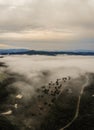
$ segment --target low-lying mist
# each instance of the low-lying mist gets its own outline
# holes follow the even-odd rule
[[[49,125],[52,122],[47,122],[47,124],[44,123],[44,120],[46,123],[46,119],[47,117],[47,121],[51,115],[48,114],[50,113],[54,113],[50,110],[55,110],[53,109],[57,106],[58,102],[60,106],[59,110],[61,107],[63,112],[64,107],[65,109],[66,107],[66,112],[64,112],[68,114],[67,109],[71,104],[71,100],[74,100],[73,111],[75,111],[78,98],[83,85],[86,83],[88,87],[93,81],[93,77],[89,75],[93,75],[94,71],[94,57],[92,56],[58,56],[41,56],[35,55],[37,56],[17,55],[11,55],[7,56],[4,56],[4,58],[0,59],[2,66],[0,66],[0,80],[1,88],[3,88],[2,92],[6,91],[5,95],[6,99],[2,93],[1,95],[2,100],[4,97],[5,102],[2,101],[2,107],[0,107],[0,111],[1,115],[6,116],[11,123],[12,121],[12,124],[17,126],[16,128],[20,130],[58,130],[63,127],[62,126],[66,125],[70,119],[68,119],[68,121],[63,121],[64,124],[60,123],[60,124],[57,123],[58,126],[55,129],[54,125],[55,125],[57,121],[53,122],[53,125],[50,129],[50,125],[49,127],[45,127],[42,125],[45,124],[45,126]],[[69,95],[69,97],[66,96],[67,92]],[[65,105],[62,107],[61,102]],[[62,97],[66,99],[63,101]],[[60,117],[56,117],[52,116],[58,119]],[[68,104],[64,103],[68,101]],[[72,117],[72,115],[69,116]],[[4,75],[6,76],[1,76]]]
[[[18,80],[15,84],[14,82],[14,86],[17,86],[25,95],[30,93],[30,95],[32,95],[34,91],[33,90],[38,87],[42,86],[50,82],[51,81],[55,82],[57,78],[60,78],[70,76],[73,78],[79,77],[79,75],[82,75],[89,72],[94,72],[94,57],[75,56],[55,56],[57,57],[49,56],[30,56],[24,55],[22,56],[19,55],[15,56],[6,56],[1,60],[8,66],[7,71],[14,73],[16,73],[22,75],[24,78],[20,81]]]

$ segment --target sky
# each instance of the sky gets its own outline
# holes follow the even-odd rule
[[[0,47],[1,49],[12,48],[25,48],[41,50],[74,50],[81,49],[94,50],[94,0],[0,0]]]

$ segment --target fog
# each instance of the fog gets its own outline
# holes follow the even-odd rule
[[[0,60],[4,62],[8,65],[8,68],[9,70],[17,73],[26,75],[29,78],[37,76],[42,72],[49,72],[51,76],[52,75],[55,75],[55,73],[58,73],[58,77],[60,75],[63,75],[61,76],[68,74],[74,77],[78,75],[79,73],[90,72],[94,72],[94,57],[90,56],[85,56],[87,57],[83,56],[54,56],[56,57],[52,56],[29,56],[25,55],[21,56],[17,55],[19,56],[8,56],[4,57],[4,59]]]
[[[93,67],[94,61],[94,57],[92,56],[66,56],[68,55],[62,56],[37,56],[39,55],[34,56],[22,55],[21,56],[19,55],[15,56],[17,55],[12,56],[14,55],[12,55],[6,56],[2,59],[0,61],[2,61],[6,62],[9,66],[10,68],[11,66],[13,70],[13,67],[15,67],[14,71],[17,67],[18,72],[20,70],[22,71],[21,67],[22,68],[29,67],[25,69],[27,70],[26,71],[32,70],[36,69],[35,70],[45,69],[46,66],[48,70],[49,69],[51,68],[51,70],[54,66],[54,68],[65,67],[77,67],[81,69],[85,68],[84,69],[84,70],[89,71],[94,71]],[[18,65],[20,66],[17,66]],[[33,67],[35,68],[32,68]]]
[[[36,112],[36,114],[39,112],[38,107],[36,107],[40,101],[40,99],[37,99],[37,96],[41,96],[39,94],[43,93],[38,90],[39,91],[36,91],[37,89],[43,87],[41,86],[45,86],[47,87],[49,83],[56,83],[57,78],[58,79],[62,79],[64,77],[68,78],[69,76],[71,79],[71,80],[63,83],[62,88],[59,90],[61,91],[59,95],[60,95],[65,87],[69,90],[67,91],[71,94],[75,95],[75,97],[79,96],[80,90],[81,92],[81,87],[87,84],[88,85],[90,84],[90,80],[94,79],[91,77],[93,76],[90,77],[91,72],[93,75],[94,71],[94,57],[92,56],[69,56],[65,55],[51,56],[41,56],[37,55],[32,56],[24,55],[6,55],[8,56],[4,56],[4,58],[0,59],[0,62],[5,63],[6,67],[2,67],[0,68],[0,72],[3,73],[10,75],[15,78],[11,84],[7,85],[9,88],[14,88],[17,90],[16,95],[10,94],[13,99],[13,104],[15,101],[16,96],[18,99],[16,100],[21,100],[21,102],[17,102],[13,105],[17,107],[14,108],[18,110],[18,111],[15,116],[15,113],[14,115],[15,119],[13,120],[17,120],[16,124],[19,124],[19,120],[22,120],[22,126],[21,130],[23,130],[23,124],[27,127],[31,124],[33,124],[32,128],[33,127],[39,126],[39,125],[43,120],[45,116],[45,113],[47,113],[47,112],[43,112],[43,114],[41,118],[41,120],[39,116],[36,116],[36,118],[32,119],[31,118],[26,116],[27,113],[30,112],[29,115],[31,112],[31,110]],[[46,95],[47,96],[44,96],[41,102],[48,101],[49,103],[52,99],[51,95],[50,97]],[[11,117],[8,119],[12,121]],[[52,88],[54,88],[54,85],[52,85]],[[59,96],[55,98],[59,99],[58,98]],[[25,105],[27,105],[26,109],[25,106]],[[4,110],[3,113],[6,113]],[[10,111],[7,112],[8,114]],[[33,130],[33,129],[34,128],[30,129]],[[62,84],[62,81],[60,81],[61,82]],[[9,104],[9,99],[8,102]],[[31,107],[32,109],[29,108]],[[19,105],[20,103],[20,107]]]
[[[79,77],[80,75],[84,75],[85,73],[94,72],[94,57],[86,56],[58,56],[60,55],[53,57],[55,56],[38,56],[40,55],[33,56],[29,56],[25,55],[21,56],[19,55],[15,56],[11,55],[13,56],[6,56],[0,61],[4,62],[8,66],[7,70],[10,72],[14,72],[24,76],[24,80],[19,81],[14,84],[16,86],[27,94],[26,91],[30,92],[30,96],[32,91],[36,88],[46,84],[50,82],[51,81],[55,82],[57,78],[61,78],[66,76],[70,76],[73,78]],[[28,90],[25,89],[29,88],[28,89]],[[31,91],[29,90],[31,89]],[[22,86],[24,87],[21,87]]]

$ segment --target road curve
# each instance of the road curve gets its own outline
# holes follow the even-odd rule
[[[89,81],[88,76],[86,76],[86,81],[84,85],[82,87],[78,98],[76,110],[75,114],[73,118],[68,124],[61,128],[60,129],[60,130],[64,130],[70,126],[77,118],[79,114],[80,105],[81,99],[82,96],[85,88],[87,86],[89,82],[88,83],[88,79]]]

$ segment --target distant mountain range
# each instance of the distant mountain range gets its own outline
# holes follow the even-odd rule
[[[25,54],[30,55],[47,55],[51,56],[62,55],[87,55],[94,56],[94,51],[92,50],[80,50],[66,51],[48,51],[44,50],[46,51],[40,50],[36,50],[22,49],[0,49],[0,55],[21,55]]]

